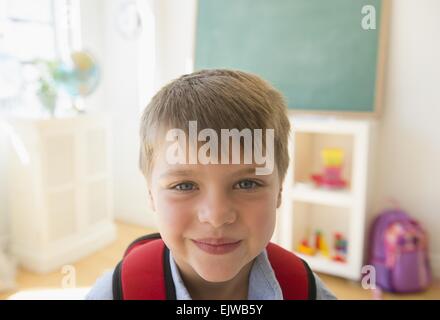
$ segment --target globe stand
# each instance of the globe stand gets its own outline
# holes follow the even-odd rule
[[[72,107],[74,111],[78,114],[85,114],[85,107],[82,99],[78,98],[73,98],[72,101]]]

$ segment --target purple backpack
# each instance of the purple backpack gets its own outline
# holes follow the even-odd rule
[[[426,233],[417,221],[413,220],[406,213],[399,209],[389,209],[380,214],[375,220],[370,235],[370,252],[369,263],[375,267],[376,273],[376,285],[381,289],[385,291],[405,293],[406,292],[415,292],[425,290],[430,284],[432,279],[428,254],[428,241]]]

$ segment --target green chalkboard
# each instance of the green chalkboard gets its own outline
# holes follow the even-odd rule
[[[380,52],[381,17],[383,10],[382,0],[217,0],[198,0],[195,58],[195,69],[216,68],[232,68],[256,73],[270,82],[285,95],[290,109],[317,111],[331,111],[368,113],[375,112]],[[376,29],[364,30],[361,23],[363,17],[362,8],[367,5],[373,6],[375,10]]]

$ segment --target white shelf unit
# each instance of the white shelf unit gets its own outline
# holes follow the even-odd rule
[[[364,242],[366,207],[368,192],[368,175],[371,143],[372,121],[368,120],[345,120],[333,118],[294,116],[290,118],[292,127],[292,138],[289,144],[289,150],[291,157],[291,162],[285,180],[283,188],[283,201],[279,211],[276,229],[273,240],[285,248],[294,252],[306,260],[314,271],[330,274],[354,280],[360,280],[364,253]],[[347,182],[347,187],[340,190],[333,190],[316,187],[310,178],[311,174],[321,173],[323,168],[321,153],[322,148],[341,148],[344,152],[344,160],[342,176]],[[333,236],[335,232],[342,233],[348,241],[348,249],[346,262],[338,262],[319,255],[310,256],[297,253],[296,249],[302,239],[306,238],[310,240],[316,230],[322,231],[330,250],[334,245]]]
[[[10,123],[17,137],[15,150],[11,151],[9,185],[9,199],[11,235],[11,250],[20,265],[34,272],[43,273],[59,270],[63,265],[69,264],[99,249],[114,240],[116,235],[113,217],[111,143],[111,123],[109,117],[94,115],[82,115],[73,117],[49,119],[11,119]]]

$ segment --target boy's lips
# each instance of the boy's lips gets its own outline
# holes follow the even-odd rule
[[[225,254],[234,250],[240,246],[242,240],[238,240],[229,238],[205,238],[201,239],[192,239],[196,246],[202,250],[208,253],[213,254]]]
[[[202,238],[200,239],[193,239],[193,241],[200,243],[216,246],[214,245],[224,245],[237,243],[240,240],[229,238]]]

